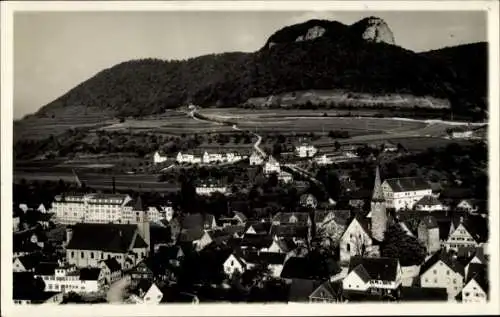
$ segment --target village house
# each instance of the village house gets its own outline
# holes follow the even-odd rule
[[[269,234],[271,229],[272,223],[267,221],[248,221],[245,225],[245,229],[244,234],[245,236],[250,235],[267,235]]]
[[[162,301],[163,294],[159,288],[155,283],[150,280],[141,280],[133,291],[133,294],[129,297],[134,303],[139,304],[158,304]]]
[[[277,176],[278,180],[279,181],[283,183],[287,184],[293,181],[293,175],[290,173],[282,170],[282,172],[281,170]]]
[[[77,224],[72,228],[67,228],[67,236],[66,257],[69,264],[79,267],[99,267],[99,261],[115,257],[121,267],[125,269],[132,267],[148,256],[150,247],[149,222],[143,223],[138,225],[116,224]]]
[[[215,193],[227,194],[228,190],[227,185],[226,185],[221,181],[210,180],[203,182],[198,183],[195,188],[196,194],[204,196],[209,196]]]
[[[289,254],[289,253],[297,248],[297,244],[294,242],[293,238],[273,238],[271,244],[268,248],[264,248],[260,250],[263,252],[278,253]]]
[[[300,245],[306,245],[310,241],[311,235],[311,227],[306,225],[290,224],[286,224],[284,225],[274,225],[272,226],[270,235],[276,240],[283,239],[291,239],[295,244]]]
[[[260,165],[264,162],[264,160],[260,154],[258,152],[254,151],[250,156],[249,159],[249,163],[251,166]]]
[[[333,160],[330,158],[325,155],[327,154],[324,154],[320,156],[314,158],[314,162],[319,165],[329,165],[333,163]]]
[[[468,127],[457,127],[452,129],[451,130],[451,137],[455,139],[459,139],[470,138],[473,136],[473,130]]]
[[[169,264],[175,267],[179,267],[181,263],[181,262],[185,255],[184,252],[180,246],[169,246],[167,247],[163,247],[159,248],[157,254],[163,255],[163,258],[167,260]]]
[[[237,242],[239,242],[237,245],[241,250],[246,251],[260,251],[267,252],[272,245],[274,240],[271,235],[257,234],[247,234],[249,235],[244,235],[242,239]]]
[[[41,262],[44,258],[43,254],[41,253],[30,253],[32,254],[27,254],[22,256],[16,257],[13,260],[13,271],[16,272],[33,272],[37,264]]]
[[[157,150],[154,154],[153,159],[153,163],[155,164],[159,164],[164,162],[168,160],[168,157],[166,156],[162,156]]]
[[[301,158],[305,158],[312,157],[318,152],[317,148],[313,145],[307,144],[305,143],[295,147],[295,155]]]
[[[420,270],[420,287],[446,288],[450,300],[456,297],[456,295],[460,293],[463,287],[463,283],[465,278],[465,268],[457,259],[455,255],[441,249],[425,261]]]
[[[45,263],[41,262],[35,269],[34,276],[43,279],[45,286],[45,291],[49,292],[53,292],[53,291],[65,293],[69,292],[82,293],[89,293],[98,292],[102,290],[106,282],[104,272],[99,268],[77,268],[76,266],[63,264],[62,262],[56,263]]]
[[[197,164],[201,164],[202,160],[202,158],[200,157],[198,157],[192,154],[184,154],[181,152],[179,152],[176,157],[176,159],[177,163],[182,164],[182,163]]]
[[[341,299],[342,295],[342,283],[326,281],[313,291],[309,297],[309,303],[333,303],[337,302]]]
[[[489,293],[489,287],[487,269],[485,264],[471,263],[468,268],[466,275],[467,276],[461,293],[462,303],[485,303],[488,301]]]
[[[486,221],[482,221],[482,219],[469,217],[466,220],[462,215],[457,219],[453,219],[451,223],[449,236],[444,244],[447,249],[456,251],[460,248],[473,248],[483,246],[487,242],[488,234],[487,230],[488,230]],[[480,221],[475,221],[472,219],[477,219]]]
[[[342,235],[340,239],[339,247],[340,251],[340,261],[344,264],[348,264],[352,256],[362,256],[373,252],[372,248],[373,242],[371,236],[369,219],[358,216],[353,218]]]
[[[429,183],[422,178],[418,177],[407,177],[401,178],[386,179],[382,184],[382,188],[387,208],[392,208],[398,211],[406,209],[413,209],[416,203],[425,196],[428,196],[432,195],[432,189]]]
[[[198,228],[192,229],[185,229],[180,233],[179,240],[182,243],[189,243],[193,246],[196,251],[200,251],[213,242],[211,235],[206,231],[202,229]]]
[[[132,280],[132,284],[136,284],[141,281],[144,280],[152,280],[154,277],[154,273],[152,269],[152,265],[151,261],[142,260],[141,262],[140,262],[127,272],[127,275],[130,276],[131,280]]]
[[[12,287],[12,299],[14,304],[18,305],[41,304],[58,304],[62,302],[64,293],[55,291],[47,292],[40,288],[38,283],[39,278],[35,278],[32,272],[14,272],[13,274]]]
[[[215,217],[211,214],[203,213],[195,213],[193,214],[183,215],[180,226],[181,225],[182,229],[197,229],[197,228],[206,230],[215,229],[217,225]]]
[[[428,195],[423,197],[415,203],[414,208],[415,210],[422,211],[428,211],[430,212],[440,210],[444,210],[448,208],[442,204],[437,198],[431,195]]]
[[[279,212],[273,217],[272,222],[272,224],[276,226],[277,225],[299,225],[310,226],[311,224],[311,220],[308,212]]]
[[[281,170],[279,162],[272,156],[269,156],[267,160],[264,165],[263,169],[263,173],[268,176],[269,175],[275,173],[280,174]]]
[[[110,285],[111,284],[118,280],[122,277],[122,269],[120,265],[116,259],[114,258],[109,258],[111,259],[107,259],[100,261],[100,266],[99,266],[103,273],[106,280],[106,284]]]
[[[342,284],[344,293],[353,291],[356,292],[361,292],[380,293],[385,294],[390,293],[396,290],[401,286],[402,280],[402,271],[398,259],[387,258],[379,257],[381,258],[361,257],[357,256],[355,257],[351,257],[347,276],[343,279]]]
[[[398,146],[390,142],[384,142],[381,147],[382,147],[383,152],[389,153],[393,153],[398,151]]]

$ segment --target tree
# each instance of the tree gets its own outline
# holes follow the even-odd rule
[[[386,229],[384,242],[381,246],[381,256],[392,258],[397,258],[402,266],[420,265],[425,260],[426,250],[424,246],[414,237],[409,235],[397,224],[393,224]]]

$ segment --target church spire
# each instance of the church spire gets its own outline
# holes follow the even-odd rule
[[[376,173],[374,187],[372,199],[372,201],[385,201],[384,196],[381,185],[381,181],[379,169],[379,166],[377,166],[376,169]]]

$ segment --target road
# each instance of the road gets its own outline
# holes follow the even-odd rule
[[[126,287],[131,284],[130,283],[130,278],[128,277],[123,277],[123,278],[117,281],[110,285],[110,287],[107,292],[106,297],[108,302],[111,303],[125,303]]]

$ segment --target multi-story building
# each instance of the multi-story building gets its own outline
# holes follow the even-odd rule
[[[262,157],[259,153],[255,152],[253,152],[249,158],[249,161],[250,165],[261,165],[264,161]]]
[[[122,213],[128,209],[132,210],[132,199],[129,195],[123,194],[68,194],[55,196],[51,211],[55,213],[56,219],[59,223],[70,225],[81,222],[92,223],[118,223],[122,218]]]
[[[301,144],[301,145],[295,147],[295,152],[297,156],[302,158],[313,157],[317,152],[318,151],[317,148],[312,145],[308,144]]]
[[[414,209],[415,204],[425,196],[432,196],[432,189],[429,183],[420,177],[407,177],[401,178],[386,179],[382,184],[382,188],[387,208],[393,208],[398,211],[408,209]]]
[[[279,174],[281,170],[279,162],[276,161],[273,156],[269,156],[268,160],[265,163],[263,169],[264,174],[267,175],[274,173],[275,173]]]
[[[204,195],[208,196],[213,194],[216,193],[226,194],[228,191],[228,189],[226,185],[215,182],[207,182],[205,183],[200,183],[200,184],[196,186],[195,190],[198,195]]]
[[[445,251],[438,251],[423,264],[420,270],[420,283],[421,287],[442,288],[446,288],[449,299],[453,299],[463,289],[465,274],[465,268],[453,255]]]
[[[82,293],[86,293],[97,292],[101,290],[105,284],[105,276],[103,271],[99,268],[82,268],[80,269],[72,265],[68,265],[48,263],[40,263],[39,269],[35,269],[35,277],[39,277],[44,280],[45,286],[44,292],[53,292],[55,291],[65,293],[69,292]]]
[[[386,293],[394,291],[400,287],[402,283],[402,270],[398,260],[389,258],[352,257],[350,262],[347,276],[343,279],[342,284],[344,292],[348,292],[352,291],[357,292],[369,292]]]

